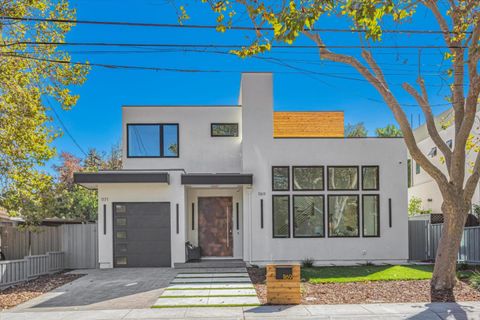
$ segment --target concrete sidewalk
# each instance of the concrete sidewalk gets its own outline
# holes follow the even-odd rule
[[[384,304],[338,305],[311,305],[289,306],[232,307],[212,308],[207,307],[197,308],[138,309],[99,310],[83,311],[55,311],[50,312],[38,311],[5,311],[0,313],[0,320],[26,320],[30,319],[53,320],[112,320],[123,319],[127,320],[140,319],[235,319],[313,319],[317,320],[324,319],[409,319],[419,320],[460,319],[480,319],[480,302],[461,302],[459,303],[426,303]]]

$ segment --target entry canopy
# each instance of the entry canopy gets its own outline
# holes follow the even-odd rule
[[[183,174],[181,177],[181,183],[184,185],[240,185],[242,184],[251,185],[253,181],[253,174],[227,173],[210,173],[200,174],[196,173],[194,174]]]
[[[169,184],[170,178],[168,172],[154,171],[124,171],[121,170],[117,171],[82,172],[74,172],[74,183],[78,184],[90,189],[97,189],[98,184],[107,183],[160,183]]]

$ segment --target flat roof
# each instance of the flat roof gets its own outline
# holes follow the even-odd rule
[[[120,170],[118,171],[110,171],[88,172],[78,172],[74,173],[74,183],[78,184],[90,189],[96,189],[100,183],[162,183],[169,184],[169,172],[149,171],[124,171]]]
[[[192,174],[183,174],[181,177],[181,184],[186,185],[233,185],[246,184],[251,185],[253,182],[253,174],[229,173],[194,173]]]

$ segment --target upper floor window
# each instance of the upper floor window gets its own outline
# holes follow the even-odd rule
[[[238,123],[212,123],[211,126],[211,136],[214,137],[238,137],[239,133],[238,127]]]
[[[328,167],[327,172],[328,170],[328,190],[359,190],[358,176],[359,178],[358,167],[356,166],[337,166],[335,167]]]
[[[127,124],[127,157],[134,158],[166,157],[164,158],[173,157],[171,158],[179,157],[179,124]]]
[[[428,156],[433,157],[435,157],[437,154],[437,147],[433,147],[428,154]]]

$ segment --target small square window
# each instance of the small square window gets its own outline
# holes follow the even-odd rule
[[[117,217],[116,220],[116,225],[119,226],[126,226],[127,224],[127,218],[123,217]]]
[[[211,136],[214,137],[238,137],[239,133],[238,127],[238,123],[212,123],[211,126]]]
[[[324,170],[322,166],[316,166],[308,167],[296,166],[292,168],[293,180],[293,190],[297,191],[300,190],[324,190],[323,170]]]
[[[276,167],[272,167],[272,187],[273,191],[288,191],[289,189],[289,168],[288,166],[282,167],[278,166]]]
[[[115,206],[115,213],[126,213],[126,207],[127,206],[118,204],[116,205]]]
[[[116,264],[119,265],[127,265],[127,257],[123,256],[119,257],[116,257]]]
[[[342,167],[328,167],[328,190],[359,190],[359,181],[358,183],[359,176],[358,167],[354,166],[346,166]]]
[[[433,157],[435,157],[437,154],[437,147],[433,147],[428,154],[428,156]]]
[[[116,237],[117,239],[121,239],[122,240],[127,239],[127,232],[125,231],[117,231],[116,233]]]

